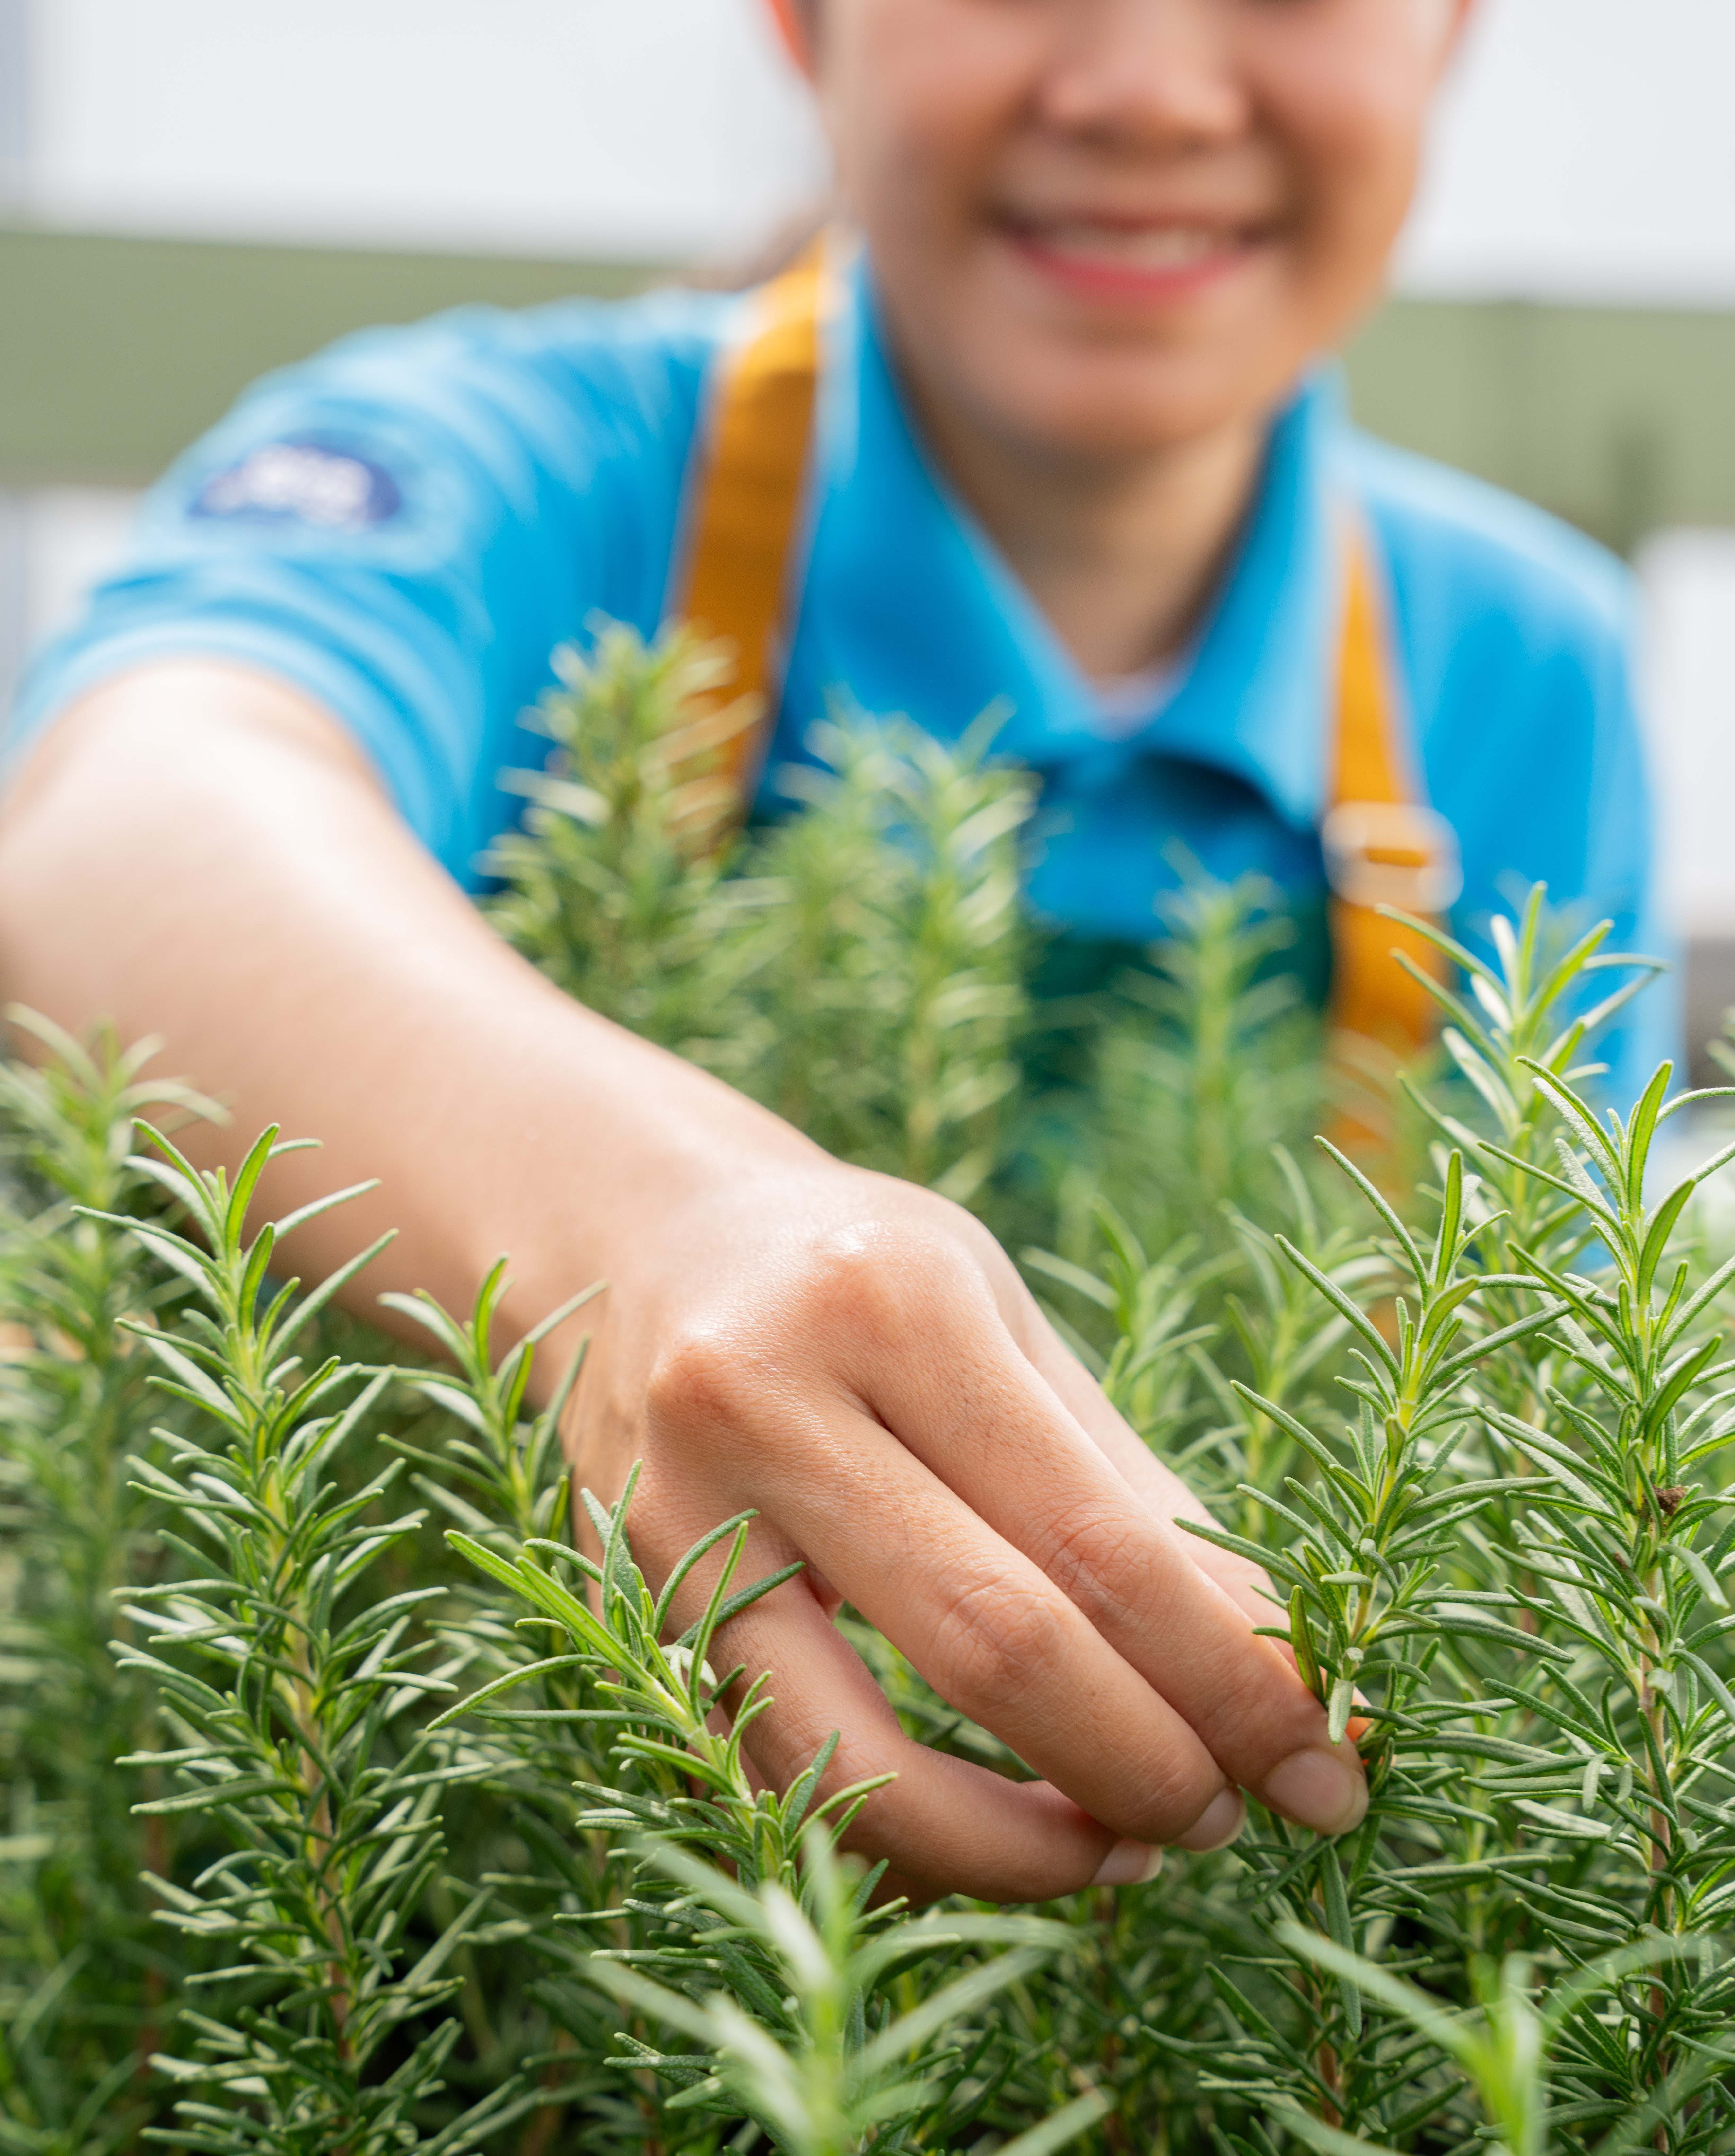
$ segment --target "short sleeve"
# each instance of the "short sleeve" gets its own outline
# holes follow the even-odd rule
[[[346,725],[372,761],[410,827],[461,883],[477,884],[479,856],[517,810],[498,777],[547,753],[520,721],[552,679],[551,654],[603,613],[652,634],[659,624],[705,371],[730,302],[711,295],[673,294],[625,304],[572,302],[521,315],[468,309],[410,329],[367,332],[259,383],[146,496],[130,560],[95,593],[83,619],[35,659],[0,745],[8,769],[70,701],[115,673],[159,659],[211,657],[260,669],[301,689]]]

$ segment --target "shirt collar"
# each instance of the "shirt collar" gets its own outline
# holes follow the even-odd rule
[[[1331,473],[1344,427],[1340,390],[1329,374],[1307,382],[1273,423],[1255,503],[1219,596],[1195,641],[1193,659],[1178,691],[1147,726],[1122,740],[1106,742],[1095,717],[1091,686],[979,525],[929,462],[896,377],[865,259],[857,258],[837,316],[820,409],[819,483],[803,622],[790,670],[791,702],[812,709],[843,684],[865,709],[906,711],[929,732],[954,740],[989,705],[1006,710],[998,748],[1022,763],[1110,783],[1128,760],[1154,754],[1210,764],[1245,779],[1297,827],[1315,825],[1323,812],[1337,583]]]

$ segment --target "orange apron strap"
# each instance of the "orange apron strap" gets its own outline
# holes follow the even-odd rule
[[[671,613],[732,644],[737,655],[736,694],[757,699],[757,722],[736,732],[724,751],[729,778],[746,788],[774,719],[783,660],[782,634],[793,585],[792,562],[800,533],[820,370],[828,264],[823,240],[755,296],[756,318],[746,338],[723,357],[698,485],[685,585]]]
[[[1348,528],[1337,704],[1329,801],[1321,834],[1328,880],[1333,977],[1330,1015],[1334,1033],[1403,1060],[1425,1048],[1435,1032],[1435,1008],[1423,987],[1395,959],[1398,950],[1436,978],[1445,977],[1441,957],[1424,938],[1383,916],[1376,909],[1387,905],[1431,921],[1455,899],[1461,880],[1455,835],[1442,817],[1424,804],[1392,659],[1370,540],[1357,522]]]
[[[685,587],[671,612],[733,643],[737,656],[737,694],[753,699],[752,723],[731,726],[721,748],[724,778],[744,793],[773,723],[815,418],[830,267],[824,239],[757,295],[753,326],[722,362],[698,485]],[[1399,694],[1393,675],[1370,542],[1358,521],[1347,525],[1346,585],[1329,805],[1321,831],[1330,886],[1333,1031],[1401,1057],[1417,1052],[1434,1034],[1433,1006],[1421,987],[1394,959],[1394,947],[1430,972],[1440,963],[1430,944],[1376,912],[1384,904],[1428,918],[1444,912],[1460,886],[1455,837],[1444,820],[1419,801]]]

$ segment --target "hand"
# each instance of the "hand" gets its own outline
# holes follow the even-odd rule
[[[1329,1744],[1326,1718],[1279,1645],[1252,1633],[1275,1609],[1254,1568],[1179,1532],[1173,1519],[1205,1515],[1183,1485],[1153,1458],[1057,1337],[993,1238],[968,1214],[917,1188],[806,1152],[733,1171],[677,1199],[617,1270],[586,1376],[575,1436],[580,1481],[612,1501],[634,1459],[644,1463],[631,1519],[635,1555],[654,1581],[720,1518],[757,1508],[743,1582],[801,1558],[807,1569],[729,1626],[722,1659],[771,1674],[774,1705],[747,1739],[752,1763],[777,1787],[795,1778],[834,1728],[842,1735],[830,1785],[892,1771],[898,1779],[870,1801],[852,1839],[914,1887],[1023,1901],[1150,1876],[1158,1845],[1214,1848],[1240,1830],[1243,1788],[1301,1824],[1341,1833],[1366,1811],[1366,1783],[1353,1743]],[[882,1631],[947,1701],[1000,1738],[1045,1779],[1024,1785],[912,1743],[831,1619],[846,1600]]]
[[[1322,1830],[1347,1829],[1366,1805],[1353,1748],[1327,1748],[1325,1718],[1275,1644],[1250,1631],[1269,1612],[1253,1573],[1170,1526],[1192,1502],[1148,1455],[1055,1338],[993,1240],[965,1214],[915,1188],[840,1167],[760,1107],[563,998],[502,945],[408,834],[346,730],[295,692],[246,671],[189,661],[121,675],[64,716],[9,794],[0,829],[0,953],[10,992],[76,1031],[106,1013],[126,1038],[162,1033],[188,1080],[233,1104],[234,1125],[200,1142],[226,1159],[269,1119],[325,1140],[323,1152],[285,1155],[261,1199],[280,1215],[337,1187],[378,1177],[372,1195],[308,1221],[285,1255],[304,1278],[319,1278],[386,1226],[402,1231],[353,1296],[423,1288],[461,1310],[499,1250],[514,1253],[524,1323],[599,1275],[613,1280],[584,1395],[578,1468],[600,1495],[615,1496],[634,1458],[647,1463],[633,1522],[640,1562],[656,1577],[716,1521],[749,1506],[762,1514],[747,1561],[764,1573],[798,1555],[808,1570],[731,1627],[730,1661],[771,1671],[777,1704],[752,1732],[757,1768],[782,1784],[839,1728],[838,1778],[898,1774],[863,1814],[857,1840],[914,1883],[1018,1900],[1142,1875],[1158,1843],[1210,1845],[1239,1827],[1238,1785]],[[880,1628],[946,1698],[998,1734],[1047,1780],[1022,1785],[911,1743],[829,1620],[843,1598]]]

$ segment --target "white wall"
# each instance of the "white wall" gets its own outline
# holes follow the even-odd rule
[[[1653,723],[1661,825],[1668,835],[1663,864],[1677,918],[1687,933],[1709,939],[1735,939],[1735,531],[1681,531],[1661,534],[1648,543],[1638,561],[1646,598],[1646,701]]]
[[[87,486],[44,489],[17,498],[22,530],[23,629],[31,646],[72,623],[90,588],[124,559],[139,498],[132,490]]]
[[[74,620],[90,587],[124,558],[138,495],[128,489],[61,486],[23,492],[0,491],[0,732],[13,690],[28,654],[44,639]]]
[[[808,101],[754,0],[33,0],[32,198],[36,213],[54,222],[104,228],[660,258],[738,245],[784,215],[818,183],[824,165]]]
[[[1410,289],[1445,294],[1652,303],[1735,305],[1735,129],[1729,110],[1735,81],[1735,0],[1481,0],[1480,14],[1440,109],[1433,166],[1406,251],[1403,280]]]

